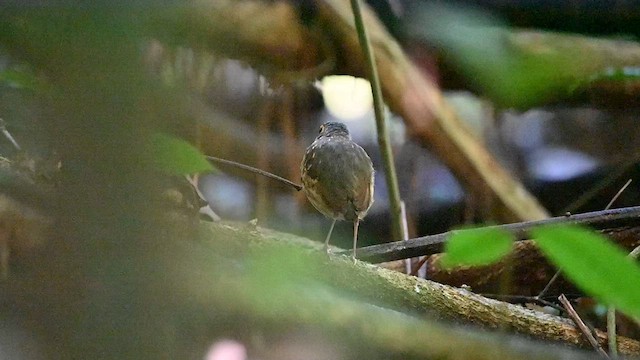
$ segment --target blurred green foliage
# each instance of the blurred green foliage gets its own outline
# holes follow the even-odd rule
[[[561,226],[546,226],[534,230],[533,234],[541,251],[557,266],[578,286],[586,292],[604,303],[618,307],[623,312],[636,317],[640,316],[640,267],[637,262],[629,258],[625,252],[611,243],[604,237],[590,230],[575,226],[563,225]]]
[[[497,261],[509,253],[512,247],[513,241],[513,237],[505,231],[495,228],[488,227],[484,228],[456,230],[445,244],[445,250],[446,254],[442,260],[442,264],[447,267],[459,266],[463,265],[470,266],[475,266],[486,265]]]
[[[34,91],[38,89],[39,83],[37,77],[27,67],[23,66],[15,66],[0,71],[0,86],[4,86],[16,89]]]
[[[568,52],[555,52],[548,49],[527,53],[513,43],[509,27],[487,13],[472,8],[437,5],[423,5],[415,13],[410,24],[410,33],[434,44],[441,50],[445,58],[456,67],[471,85],[488,97],[498,106],[505,107],[526,108],[558,97],[558,94],[567,95],[578,78],[586,78],[581,72],[580,61],[588,61]]]
[[[38,332],[33,328],[29,331],[43,334],[42,341],[50,358],[181,358],[172,355],[170,331],[174,325],[163,314],[166,299],[156,294],[167,294],[166,269],[158,260],[163,256],[178,256],[167,245],[170,236],[186,226],[180,218],[169,222],[164,216],[166,207],[159,198],[166,185],[154,170],[148,149],[149,140],[155,132],[170,128],[180,119],[174,107],[176,95],[170,97],[144,67],[142,49],[146,39],[141,28],[149,15],[134,6],[19,6],[0,10],[0,46],[11,61],[33,71],[42,84],[34,93],[45,110],[30,119],[51,142],[50,152],[59,154],[61,166],[56,194],[60,200],[50,215],[57,225],[47,245],[47,257],[35,258],[28,295],[18,297],[5,310],[15,313],[21,308],[38,320]],[[30,79],[11,72],[7,78],[22,86],[30,86]]]
[[[532,236],[545,256],[566,274],[569,279],[586,293],[607,304],[614,305],[629,315],[640,316],[640,267],[621,250],[604,237],[589,229],[571,225],[553,225],[532,229]],[[498,261],[510,251],[513,241],[511,235],[499,229],[490,227],[455,231],[445,245],[446,254],[442,261],[443,265],[448,267],[461,265],[474,266],[486,265]]]
[[[595,84],[610,83],[618,83],[627,86],[636,86],[640,80],[640,67],[613,67],[607,67],[607,68],[588,77],[587,78],[576,81],[570,91],[574,91],[582,87]]]
[[[192,174],[211,171],[214,169],[201,152],[187,141],[168,135],[161,133],[155,133],[150,140],[151,152],[156,164],[160,170],[175,175],[181,175]]]

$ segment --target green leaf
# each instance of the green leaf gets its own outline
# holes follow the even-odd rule
[[[175,137],[160,133],[155,133],[151,140],[151,152],[159,169],[172,174],[181,175],[210,171],[214,170],[213,166],[209,163],[203,154],[196,148],[186,141]]]
[[[625,252],[610,242],[604,237],[594,232],[584,228],[569,225],[561,226],[556,226],[541,227],[532,231],[536,242],[543,253],[557,266],[580,288],[597,299],[609,305],[614,305],[627,314],[640,317],[640,266],[627,256]]]
[[[508,254],[512,247],[513,239],[509,233],[493,227],[468,229],[454,231],[453,235],[448,239],[445,245],[446,254],[442,260],[442,264],[447,267],[462,265],[475,266],[486,265],[496,261]]]

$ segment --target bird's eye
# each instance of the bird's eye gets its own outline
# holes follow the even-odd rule
[[[325,129],[325,126],[323,125],[321,125],[319,131],[319,133],[323,133]]]

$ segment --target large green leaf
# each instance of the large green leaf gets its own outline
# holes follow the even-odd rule
[[[445,245],[446,254],[442,260],[442,264],[447,267],[459,265],[466,265],[473,266],[486,265],[496,261],[508,254],[512,247],[513,239],[509,233],[496,228],[488,227],[489,228],[467,229],[454,231],[452,235],[447,241]]]
[[[628,257],[625,252],[611,243],[604,237],[590,230],[575,226],[559,226],[547,226],[536,229],[532,232],[541,251],[572,280],[580,288],[597,299],[610,305],[614,305],[627,314],[640,317],[640,266]]]
[[[160,170],[168,172],[172,174],[181,175],[190,174],[214,170],[212,166],[200,151],[186,141],[175,137],[160,133],[155,133],[151,140],[151,151],[155,161]]]

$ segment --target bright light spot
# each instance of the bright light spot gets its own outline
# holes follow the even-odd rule
[[[247,357],[246,350],[243,344],[233,340],[221,340],[214,343],[210,348],[204,360],[246,360]]]
[[[319,85],[322,92],[325,105],[327,109],[332,115],[341,120],[348,121],[362,117],[372,110],[372,106],[373,102],[370,83],[365,79],[342,75],[340,76],[328,76],[323,78]]]
[[[530,154],[529,172],[536,178],[545,181],[565,181],[583,175],[596,169],[599,163],[596,159],[586,154],[566,148],[552,147],[548,147],[536,151]]]

